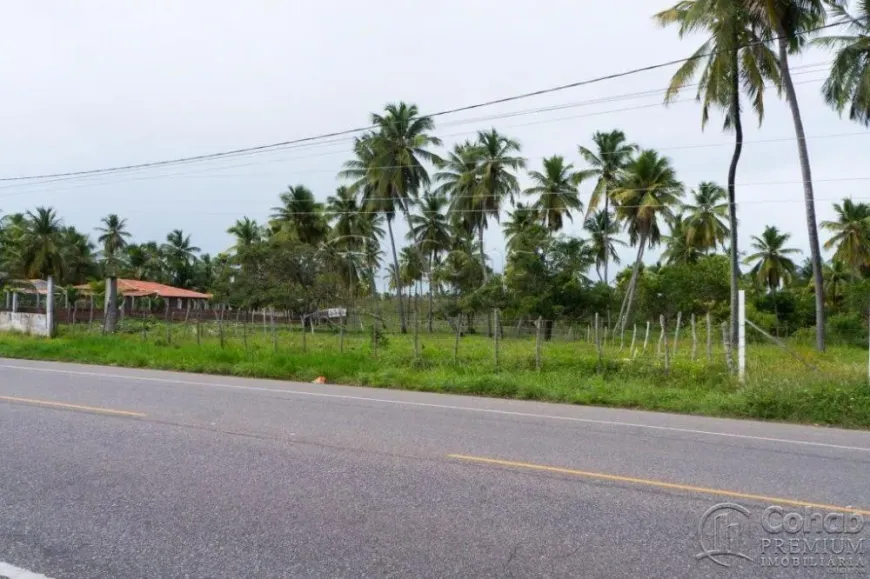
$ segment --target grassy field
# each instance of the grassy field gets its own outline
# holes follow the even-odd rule
[[[301,332],[282,330],[274,334],[260,326],[227,325],[222,347],[216,327],[202,325],[199,343],[193,325],[153,325],[143,332],[132,323],[125,332],[110,337],[87,331],[85,326],[61,327],[58,338],[50,340],[12,334],[0,334],[0,357],[38,359],[243,376],[310,381],[321,375],[332,383],[642,409],[866,428],[870,427],[870,389],[867,378],[867,351],[857,348],[833,348],[821,356],[807,347],[797,347],[792,351],[818,369],[812,371],[775,345],[754,343],[747,348],[747,383],[741,386],[729,376],[720,347],[713,350],[713,361],[707,361],[704,345],[699,343],[696,360],[691,359],[691,342],[682,337],[676,357],[671,351],[669,369],[665,372],[663,355],[657,355],[655,340],[634,358],[617,344],[607,344],[600,359],[594,345],[582,340],[559,339],[541,344],[541,370],[536,369],[535,338],[504,338],[499,343],[499,366],[496,370],[493,339],[478,335],[462,336],[454,362],[455,336],[445,333],[419,333],[419,358],[415,354],[413,335],[386,335],[375,352],[370,335],[322,331],[302,337]]]

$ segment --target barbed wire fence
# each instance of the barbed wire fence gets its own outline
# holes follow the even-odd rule
[[[742,353],[731,351],[728,320],[717,319],[712,312],[689,312],[630,322],[625,328],[608,324],[605,311],[578,318],[548,318],[530,315],[510,317],[497,307],[487,311],[446,311],[439,307],[430,316],[425,300],[418,296],[408,301],[407,332],[402,334],[399,320],[388,300],[376,307],[369,303],[299,314],[268,307],[255,309],[235,308],[220,304],[184,304],[158,298],[142,298],[134,308],[124,299],[112,318],[102,297],[80,296],[71,300],[55,295],[54,322],[62,336],[104,336],[108,334],[156,346],[213,348],[245,351],[245,355],[256,356],[285,353],[359,355],[422,367],[450,364],[502,371],[523,370],[544,372],[552,368],[575,368],[579,377],[588,373],[610,373],[626,367],[668,375],[675,371],[685,373],[703,369],[725,374],[761,376],[775,364],[789,363],[805,371],[836,378],[870,376],[866,354],[840,363],[823,363],[813,350],[811,332],[779,326],[772,329],[746,317],[743,327]],[[44,312],[47,299],[36,294],[0,300],[0,309],[34,313]],[[838,332],[836,341],[866,350],[870,334],[866,326]]]

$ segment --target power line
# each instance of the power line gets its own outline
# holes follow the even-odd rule
[[[245,154],[258,153],[285,146],[308,143],[330,138],[355,134],[374,129],[376,125],[360,127],[256,146],[172,159],[89,170],[0,178],[0,182],[8,182],[82,176],[111,173],[189,163],[222,158]],[[425,116],[433,118],[521,100],[626,77],[642,73],[669,67],[714,55],[721,51],[712,51],[707,53],[646,66],[529,92],[439,111]],[[805,35],[845,24],[848,21],[839,21],[803,31],[795,34]],[[760,41],[747,44],[743,48],[775,41],[780,37],[774,37],[766,41]]]
[[[0,196],[0,198],[13,197],[38,193],[59,191],[120,183],[188,176],[197,173],[247,167],[268,163],[283,162],[347,153],[343,150],[330,151],[299,157],[282,158],[227,166],[220,168],[197,169],[173,173],[129,178],[123,181],[108,181],[93,183],[86,183],[76,186],[46,190],[29,190]],[[662,107],[664,104],[656,102],[577,115],[557,117],[506,126],[506,128],[517,128],[605,115],[614,113]],[[26,183],[15,183],[0,185],[0,190],[13,188],[40,186],[59,182],[74,181],[89,177],[100,178],[108,175],[101,175],[64,177],[50,180]],[[732,143],[714,143],[655,148],[660,151],[730,146]],[[829,138],[864,135],[869,133],[862,131],[858,132],[814,136],[807,139],[822,138]],[[333,169],[293,171],[294,174],[335,173]],[[753,141],[744,141],[745,144],[785,141],[794,141],[794,137]],[[451,133],[443,136],[450,137],[474,134],[476,130]],[[673,100],[671,104],[694,102],[693,98]],[[818,82],[823,79],[808,79],[794,84],[797,85]],[[220,174],[205,175],[205,177],[228,177]],[[527,157],[526,159],[542,159],[546,157]],[[396,168],[388,166],[375,167],[385,169]],[[816,63],[807,67],[817,66],[824,63]],[[569,105],[559,105],[560,108],[568,108]],[[815,71],[802,71],[803,75]],[[580,106],[584,103],[574,103],[574,106]],[[509,113],[514,117],[518,113]]]

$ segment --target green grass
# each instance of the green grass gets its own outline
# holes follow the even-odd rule
[[[344,352],[339,351],[340,336],[332,331],[306,335],[304,347],[300,332],[279,331],[276,352],[271,334],[254,325],[246,336],[239,326],[228,326],[222,348],[214,325],[203,325],[202,343],[197,345],[192,327],[176,324],[169,336],[165,325],[155,325],[143,337],[141,324],[113,337],[87,332],[84,327],[62,327],[58,338],[51,340],[12,334],[0,334],[0,357],[36,359],[241,376],[309,381],[323,375],[331,383],[629,408],[864,428],[870,427],[870,387],[867,383],[867,351],[856,348],[834,348],[820,356],[807,347],[796,348],[796,353],[819,369],[812,372],[774,345],[755,343],[748,345],[746,385],[739,385],[728,374],[721,349],[713,352],[713,362],[707,362],[703,344],[699,344],[697,360],[691,360],[691,341],[683,337],[667,374],[652,338],[646,353],[629,360],[628,346],[608,345],[600,362],[595,347],[584,340],[556,340],[542,345],[542,370],[535,369],[535,338],[504,338],[499,345],[500,368],[495,370],[492,340],[482,335],[461,337],[457,362],[453,359],[454,335],[420,333],[421,359],[414,358],[413,336],[388,335],[375,354],[369,335],[349,334],[344,337]]]

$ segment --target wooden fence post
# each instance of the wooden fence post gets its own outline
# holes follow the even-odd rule
[[[691,316],[692,345],[691,358],[693,361],[696,360],[697,354],[697,342],[696,319],[694,312]]]
[[[500,341],[499,337],[500,331],[500,319],[499,312],[498,308],[493,308],[493,315],[494,323],[493,321],[494,333],[494,354],[495,370],[498,371],[499,369],[499,349]]]
[[[541,369],[541,335],[543,323],[543,319],[540,315],[536,323],[536,340],[535,351],[536,369],[540,371]]]
[[[649,335],[650,334],[651,322],[648,320],[646,324],[646,329],[644,339],[643,348],[642,352],[645,354],[647,347]]]
[[[636,354],[635,347],[635,345],[637,334],[637,325],[635,322],[633,330],[632,337],[632,338],[630,346],[629,353],[633,358]]]
[[[676,323],[675,337],[673,351],[674,356],[676,359],[678,344],[678,340],[681,327],[681,312],[678,312]]]
[[[706,350],[708,362],[712,362],[712,332],[711,315],[709,311],[706,314]]]
[[[660,321],[662,328],[662,336],[664,340],[664,365],[665,375],[668,375],[669,371],[670,360],[669,351],[669,347],[668,340],[666,334],[666,321],[664,315],[660,316]]]
[[[458,363],[458,355],[461,332],[462,316],[457,314],[455,325],[455,336],[453,352],[453,357],[454,363]]]

